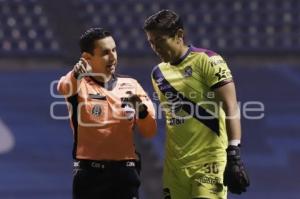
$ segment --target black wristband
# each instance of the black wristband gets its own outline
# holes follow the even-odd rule
[[[234,146],[230,145],[226,150],[227,154],[227,159],[230,160],[240,160],[240,147],[238,146]]]
[[[142,103],[142,104],[139,105],[139,107],[143,107],[142,111],[140,111],[138,113],[138,117],[139,119],[143,119],[147,117],[148,113],[148,109],[146,105]],[[140,108],[138,109],[140,110]]]

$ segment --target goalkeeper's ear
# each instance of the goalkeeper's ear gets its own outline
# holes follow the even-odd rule
[[[178,43],[182,43],[181,42],[183,43],[184,42],[183,37],[184,39],[184,30],[180,28],[181,29],[178,29],[175,35],[175,37]]]

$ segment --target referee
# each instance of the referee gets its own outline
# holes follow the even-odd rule
[[[81,58],[71,71],[60,78],[57,88],[60,94],[64,96],[68,104],[70,115],[70,121],[73,132],[74,139],[73,150],[74,166],[73,175],[73,199],[139,199],[138,192],[140,184],[139,174],[140,170],[140,162],[135,150],[133,138],[133,130],[135,125],[145,137],[152,137],[156,132],[156,124],[153,104],[141,86],[135,79],[114,74],[117,64],[117,56],[116,45],[111,33],[102,28],[91,28],[84,33],[80,39]]]

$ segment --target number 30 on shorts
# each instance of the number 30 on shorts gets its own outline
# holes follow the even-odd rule
[[[211,162],[213,163],[206,163],[204,164],[205,172],[206,173],[210,173],[217,174],[219,173],[218,164],[215,162]]]

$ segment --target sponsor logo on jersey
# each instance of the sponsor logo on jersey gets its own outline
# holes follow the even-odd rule
[[[191,66],[188,66],[184,68],[184,72],[183,76],[186,78],[192,76],[192,71],[193,73],[192,68]]]
[[[200,176],[198,177],[200,178],[195,179],[195,182],[199,183],[197,184],[199,185],[203,184],[201,183],[214,185],[218,184],[221,184],[220,180],[221,182],[220,178],[216,177],[211,177],[203,175],[202,175]]]
[[[124,89],[133,89],[134,87],[134,85],[133,84],[124,82],[125,83],[121,83],[119,86],[119,90]]]
[[[226,78],[230,77],[230,73],[231,74],[229,70],[225,69],[219,68],[219,71],[214,75],[218,77],[218,80],[220,80],[224,78],[226,79]]]
[[[156,81],[157,85],[161,85],[163,82],[164,78],[163,77],[156,79]]]
[[[169,125],[174,126],[180,125],[185,123],[185,119],[181,118],[171,118],[169,121]]]
[[[89,98],[94,99],[102,100],[106,100],[106,96],[103,95],[99,93],[95,94],[89,94]]]
[[[167,90],[171,88],[171,85],[167,84],[163,85],[160,85],[158,86],[161,91]]]
[[[220,64],[225,64],[225,61],[219,56],[212,56],[212,58],[211,56],[209,60],[211,65],[213,67]]]

